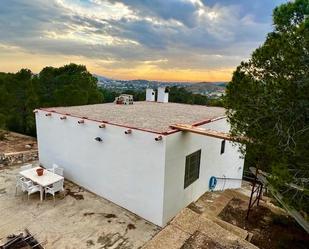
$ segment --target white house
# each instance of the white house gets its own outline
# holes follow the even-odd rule
[[[148,90],[147,101],[135,102],[131,105],[118,105],[114,103],[80,106],[49,108],[36,109],[36,120],[40,163],[46,167],[51,167],[54,162],[64,168],[66,178],[152,222],[160,226],[164,226],[183,208],[200,197],[204,193],[209,190],[209,181],[213,175],[217,180],[216,190],[240,187],[244,162],[236,146],[229,141],[221,138],[206,136],[171,128],[175,124],[188,124],[198,127],[208,128],[220,132],[229,132],[229,125],[224,117],[225,109],[217,107],[210,107],[172,103],[168,103],[168,92],[161,89],[156,103],[152,93]]]

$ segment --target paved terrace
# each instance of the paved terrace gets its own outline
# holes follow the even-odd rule
[[[0,168],[0,244],[12,233],[17,234],[27,228],[37,238],[39,242],[44,242],[45,249],[52,248],[89,248],[93,249],[100,248],[114,248],[123,249],[140,248],[159,231],[158,227],[138,217],[126,210],[104,199],[93,194],[70,182],[65,181],[65,186],[66,192],[65,197],[58,195],[55,207],[51,196],[41,204],[39,200],[39,193],[31,195],[29,201],[20,193],[15,198],[15,177],[19,170],[19,166],[12,166]]]
[[[246,240],[249,234],[246,230],[236,227],[217,218],[217,216],[235,195],[235,191],[227,190],[219,194],[207,192],[196,202],[184,209],[162,230],[158,227],[150,223],[128,211],[98,196],[87,191],[71,182],[65,181],[65,195],[57,195],[55,207],[51,196],[41,203],[39,199],[39,193],[31,195],[28,202],[26,195],[19,193],[15,197],[15,178],[19,170],[20,165],[0,168],[0,245],[6,241],[6,237],[11,234],[18,234],[27,228],[46,249],[52,248],[79,249],[89,248],[94,249],[102,248],[109,249],[132,249],[136,248],[151,249],[197,249],[201,248],[248,249],[258,249]]]

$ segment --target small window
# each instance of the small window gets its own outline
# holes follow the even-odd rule
[[[187,156],[186,157],[185,171],[184,184],[184,188],[188,187],[190,185],[194,182],[199,178],[200,164],[201,150],[199,150]]]
[[[222,140],[221,145],[221,149],[220,154],[223,154],[225,151],[225,140]]]

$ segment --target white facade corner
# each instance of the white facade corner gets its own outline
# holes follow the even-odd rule
[[[46,167],[51,167],[55,163],[64,168],[64,177],[93,192],[123,207],[149,221],[162,227],[183,208],[209,190],[208,186],[210,177],[214,176],[218,178],[217,190],[240,187],[244,162],[237,147],[232,142],[226,141],[224,154],[220,154],[221,139],[214,138],[186,132],[178,132],[167,135],[157,134],[132,128],[132,132],[128,133],[128,128],[118,126],[106,123],[104,129],[100,128],[100,123],[86,119],[82,124],[77,123],[80,118],[69,116],[61,120],[62,114],[53,113],[46,117],[46,111],[39,109],[36,113],[36,119],[39,155],[40,163]],[[199,178],[188,187],[184,188],[184,180],[186,156],[201,149],[201,154]],[[200,126],[221,131],[229,131],[229,125],[225,119],[220,119]]]

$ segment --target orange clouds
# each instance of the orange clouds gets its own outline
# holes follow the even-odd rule
[[[207,70],[197,70],[189,69],[191,70],[177,69],[168,69],[164,70],[159,68],[154,67],[152,68],[137,67],[130,69],[106,69],[102,68],[96,70],[96,73],[109,77],[119,79],[142,79],[164,81],[187,81],[191,82],[212,81],[230,81],[234,68],[219,69]]]
[[[200,70],[202,69],[161,69],[159,64],[143,63],[132,64],[132,68],[114,67],[116,68],[110,67],[106,68],[97,64],[97,59],[91,59],[80,56],[49,55],[28,53],[15,47],[8,47],[0,46],[0,71],[7,72],[15,72],[23,68],[30,68],[34,73],[38,73],[44,66],[52,66],[56,67],[71,63],[83,64],[87,66],[88,70],[92,73],[116,79],[142,79],[164,81],[188,81],[192,82],[211,81],[230,81],[234,68],[210,69]]]

